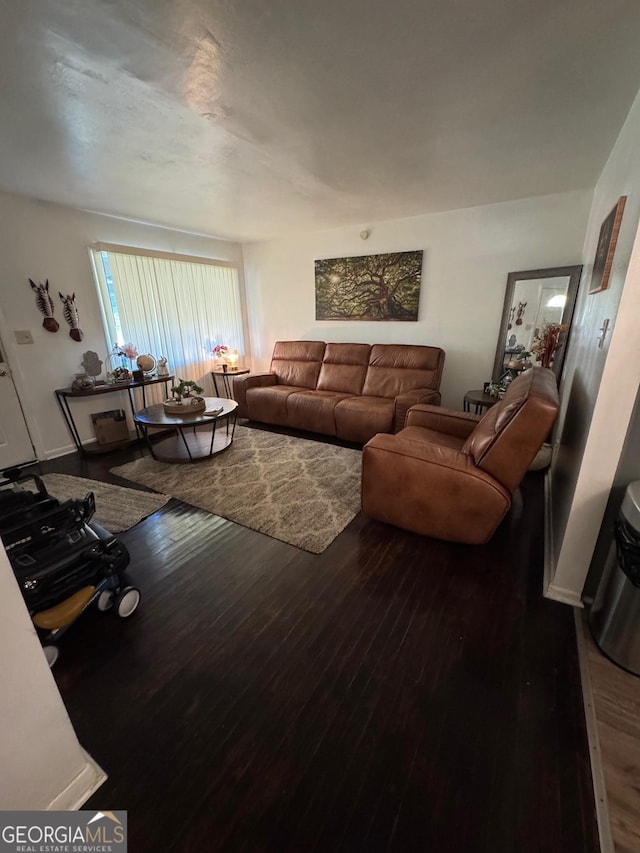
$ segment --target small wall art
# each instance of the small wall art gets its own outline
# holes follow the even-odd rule
[[[35,282],[29,278],[30,285],[32,289],[36,294],[36,305],[45,318],[42,324],[47,331],[54,333],[58,331],[59,325],[54,316],[54,303],[49,291],[49,283],[47,278],[44,284]]]
[[[619,231],[627,196],[621,196],[616,204],[604,221],[601,227],[593,267],[589,291],[590,295],[602,291],[608,288]]]
[[[381,321],[417,321],[422,270],[423,250],[320,260],[315,260],[316,320]]]
[[[65,296],[59,291],[59,296],[63,304],[63,315],[70,328],[69,335],[75,342],[81,342],[84,336],[82,331],[79,327],[79,316],[75,301],[75,293]]]

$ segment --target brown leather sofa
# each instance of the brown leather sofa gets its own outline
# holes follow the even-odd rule
[[[552,428],[559,409],[556,376],[550,369],[535,367],[526,371],[511,383],[502,399],[481,416],[418,404],[409,410],[405,428],[396,435],[377,435],[364,446],[362,477],[362,509],[370,517],[416,533],[459,543],[480,544],[488,541],[511,506],[511,497]]]
[[[280,341],[275,344],[269,373],[236,377],[234,381],[234,395],[239,404],[238,415],[256,421],[316,432],[363,444],[378,433],[395,432],[402,428],[409,408],[419,402],[440,405],[439,390],[445,355],[443,350],[435,347],[412,345],[374,345],[354,343],[326,343],[319,341]]]

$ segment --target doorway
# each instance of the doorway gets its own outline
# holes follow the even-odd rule
[[[0,391],[2,402],[0,409],[0,470],[29,463],[36,460],[34,449],[15,386],[13,381],[3,345],[0,340]]]

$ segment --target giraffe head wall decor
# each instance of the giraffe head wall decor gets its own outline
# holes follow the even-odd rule
[[[40,283],[37,284],[29,278],[29,282],[36,295],[36,304],[40,312],[44,315],[43,326],[47,331],[54,333],[59,330],[59,324],[54,317],[54,303],[52,298],[49,293],[49,283],[47,278],[44,284]]]
[[[69,335],[74,341],[81,342],[84,336],[82,331],[79,327],[79,318],[78,311],[75,304],[75,292],[70,295],[64,296],[59,291],[59,296],[63,304],[63,314],[66,321],[70,327]]]

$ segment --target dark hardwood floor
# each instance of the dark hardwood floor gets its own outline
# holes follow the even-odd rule
[[[358,516],[322,555],[313,555],[173,500],[158,513],[121,536],[131,553],[130,575],[144,591],[141,608],[128,622],[99,612],[86,614],[64,638],[54,673],[81,743],[110,775],[86,808],[128,809],[131,853],[154,851],[428,851],[435,853],[598,851],[598,842],[572,610],[541,597],[543,502],[542,474],[527,475],[520,503],[487,547],[452,545],[411,535]],[[64,457],[41,468],[112,481],[107,469],[141,452],[132,450],[104,457]]]

